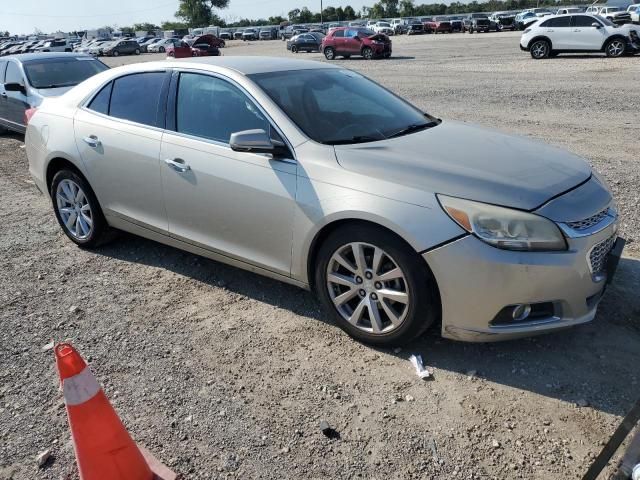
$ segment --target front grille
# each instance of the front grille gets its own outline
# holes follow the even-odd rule
[[[607,216],[608,212],[608,208],[605,209],[590,217],[580,220],[572,222],[565,222],[571,228],[580,231],[585,230],[599,223]]]
[[[589,263],[592,274],[602,273],[605,267],[607,256],[613,247],[616,239],[615,234],[607,239],[604,240],[593,246],[589,253]]]

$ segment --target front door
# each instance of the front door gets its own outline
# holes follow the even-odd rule
[[[167,233],[167,219],[162,196],[159,159],[164,113],[162,106],[163,98],[163,86],[169,79],[165,71],[133,74],[117,78],[102,89],[85,108],[78,109],[74,123],[76,144],[88,173],[88,178],[106,215],[112,215],[162,233]]]
[[[600,49],[604,42],[606,34],[605,28],[596,18],[585,15],[574,15],[572,18],[571,30],[572,30],[570,49],[579,50],[595,51]],[[595,23],[600,24],[599,28],[592,26]]]
[[[276,159],[263,155],[233,151],[229,145],[230,135],[235,132],[253,129],[262,129],[269,132],[272,127],[264,114],[241,88],[223,78],[206,74],[182,72],[179,78],[174,113],[169,106],[169,117],[175,118],[174,132],[166,132],[163,138],[161,151],[163,188],[171,235],[184,241],[284,275],[290,275],[291,252],[296,182],[296,164],[291,158]]]
[[[7,63],[5,78],[5,84],[14,83],[22,85],[25,89],[22,91],[7,91],[3,88],[2,100],[5,106],[3,109],[3,116],[10,127],[24,132],[24,111],[30,107],[27,99],[26,92],[26,84],[23,73],[16,62],[9,60]]]

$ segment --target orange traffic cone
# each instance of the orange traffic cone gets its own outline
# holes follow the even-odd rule
[[[72,345],[64,343],[55,347],[56,362],[62,386],[78,466],[81,480],[152,480],[154,476],[142,453],[130,436],[86,363]]]

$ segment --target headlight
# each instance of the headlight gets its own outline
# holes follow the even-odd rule
[[[555,223],[541,216],[526,212],[442,195],[438,195],[438,199],[442,207],[449,216],[466,231],[473,234],[483,241],[495,247],[508,250],[531,251],[549,251],[566,250],[567,246],[563,235]]]

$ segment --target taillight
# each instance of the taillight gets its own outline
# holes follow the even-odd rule
[[[35,108],[30,108],[25,111],[24,116],[24,122],[25,126],[28,125],[31,119],[36,112],[37,110],[37,108],[33,107]]]

